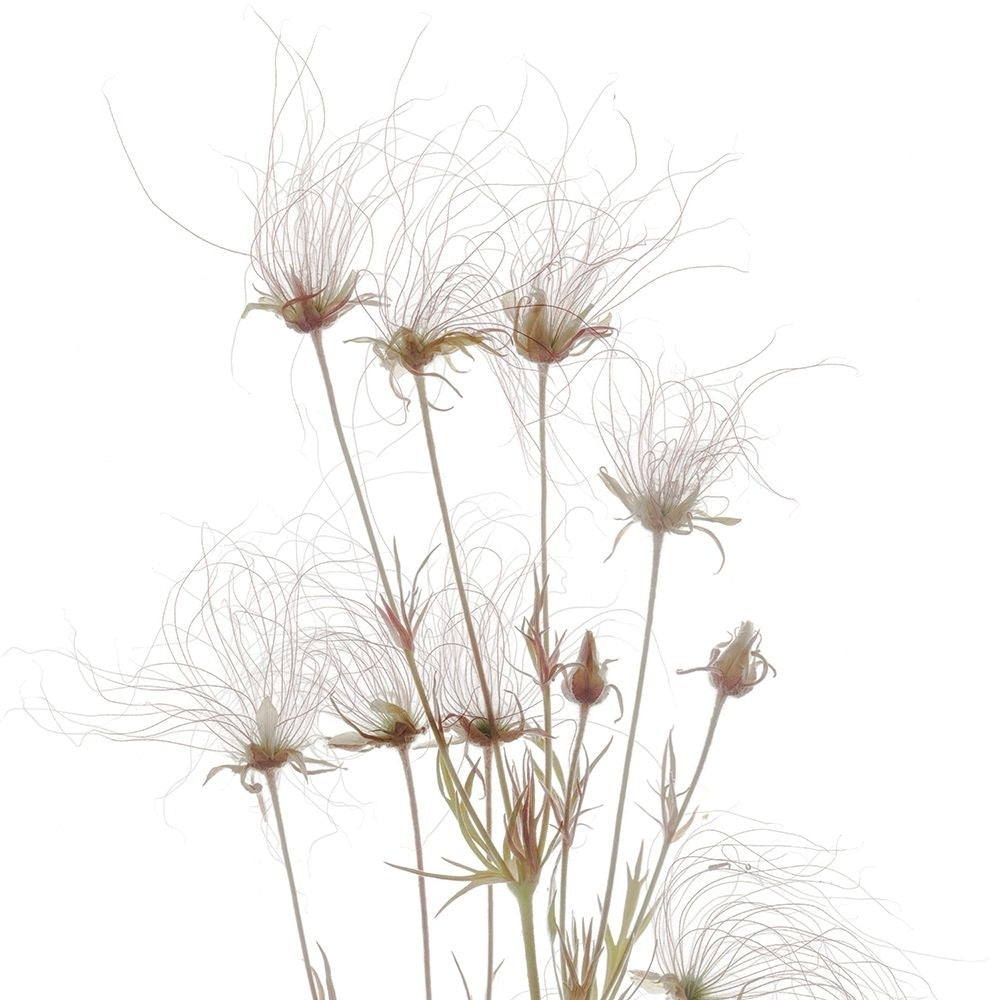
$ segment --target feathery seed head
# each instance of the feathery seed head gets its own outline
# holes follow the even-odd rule
[[[743,405],[748,397],[774,375],[764,376],[742,390],[730,384],[713,384],[694,378],[660,382],[647,370],[640,381],[640,397],[637,411],[615,400],[599,424],[613,467],[602,467],[599,475],[604,485],[624,506],[630,518],[618,537],[634,522],[653,532],[686,535],[695,532],[707,533],[721,550],[721,544],[706,524],[735,525],[741,520],[718,512],[724,501],[712,492],[718,484],[730,478],[736,469],[743,466],[757,481],[754,435],[743,419]]]
[[[500,297],[489,259],[500,242],[496,218],[503,212],[479,172],[495,155],[498,140],[494,134],[482,145],[470,149],[471,116],[456,131],[446,130],[426,139],[399,127],[391,117],[384,133],[384,157],[398,225],[387,244],[379,306],[371,315],[379,329],[377,337],[356,338],[356,342],[367,344],[390,375],[391,389],[400,400],[408,401],[402,376],[448,378],[433,365],[440,358],[449,371],[458,372],[459,357],[473,359],[476,348],[496,355],[495,337],[501,328]]]
[[[434,624],[427,630],[427,656],[435,676],[439,679],[442,725],[453,730],[472,746],[489,747],[495,742],[508,743],[527,735],[542,735],[530,717],[541,696],[538,684],[528,671],[518,667],[515,650],[521,646],[512,642],[511,616],[505,613],[502,605],[473,588],[469,592],[471,612],[486,683],[485,691],[476,667],[463,614],[450,605],[455,595],[450,592],[439,593]]]
[[[304,334],[315,334],[334,323],[354,306],[377,302],[377,295],[358,292],[359,279],[370,253],[372,216],[384,201],[384,179],[378,169],[377,125],[363,126],[343,137],[331,139],[324,135],[325,109],[314,78],[306,60],[279,41],[279,53],[292,60],[293,82],[285,93],[275,92],[276,115],[264,168],[259,172],[255,210],[255,228],[250,254],[252,268],[260,282],[258,301],[248,304],[243,315],[258,309],[275,313],[291,329]],[[294,124],[286,120],[301,107],[304,120]],[[284,137],[291,134],[293,148],[286,151]]]
[[[615,333],[614,311],[643,288],[677,269],[664,263],[674,245],[685,236],[704,227],[685,228],[688,204],[697,186],[729,160],[728,156],[693,172],[673,172],[668,161],[666,175],[658,178],[651,187],[625,192],[640,173],[638,154],[630,124],[615,111],[616,126],[626,128],[621,142],[609,144],[607,131],[600,136],[599,145],[610,158],[594,169],[595,141],[587,142],[587,169],[578,171],[577,162],[585,129],[598,126],[600,95],[582,121],[572,128],[558,98],[564,126],[563,146],[550,162],[538,162],[526,152],[524,157],[536,179],[526,190],[531,200],[512,214],[514,249],[510,256],[509,282],[502,303],[508,322],[508,334],[519,356],[538,365],[560,364]]]
[[[427,722],[402,651],[392,636],[384,635],[374,640],[358,636],[339,642],[338,659],[341,663],[331,701],[334,713],[350,729],[327,739],[327,745],[334,749],[363,751],[386,745],[402,750],[427,731]]]
[[[292,165],[276,159],[268,164],[258,196],[256,230],[251,249],[251,263],[262,284],[259,300],[247,305],[243,315],[257,309],[275,313],[292,329],[306,335],[328,327],[355,306],[377,302],[377,295],[358,293],[359,269],[368,239],[374,195],[356,201],[350,189],[355,175],[361,172],[369,158],[365,139],[359,134],[338,142],[328,149],[318,152],[303,142],[299,161]]]
[[[688,836],[668,870],[656,924],[656,969],[633,972],[633,977],[649,991],[684,1000],[766,1000],[804,998],[811,1000],[855,1000],[859,997],[902,999],[905,973],[880,957],[888,950],[884,943],[864,934],[843,910],[872,902],[855,884],[831,869],[832,854],[802,838],[768,829],[749,830],[732,837],[709,827]]]
[[[392,336],[380,338],[355,338],[355,342],[369,344],[383,367],[389,372],[391,384],[398,398],[405,399],[399,380],[404,371],[415,377],[423,376],[427,368],[438,358],[443,358],[448,368],[458,372],[452,355],[459,354],[472,360],[471,348],[478,348],[492,354],[498,354],[497,349],[491,346],[487,334],[483,333],[432,329],[419,332],[403,325]]]
[[[208,778],[222,770],[235,771],[250,791],[261,787],[250,780],[250,772],[264,773],[289,764],[305,775],[319,761],[305,755],[317,734],[317,718],[330,693],[331,646],[318,627],[323,615],[309,595],[308,573],[251,545],[221,538],[170,593],[158,641],[141,667],[126,673],[79,660],[82,677],[104,704],[103,712],[57,713],[72,726],[116,740],[154,740],[227,755],[231,762],[210,769]]]

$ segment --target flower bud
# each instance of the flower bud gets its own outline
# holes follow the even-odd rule
[[[580,705],[590,706],[600,703],[607,695],[609,688],[606,681],[606,666],[599,662],[594,635],[589,629],[585,635],[581,645],[578,661],[567,666],[563,686],[563,692],[566,697]]]
[[[731,640],[717,645],[712,651],[707,667],[712,685],[723,695],[736,698],[741,697],[762,681],[769,671],[773,673],[774,669],[759,651],[760,634],[751,621],[744,621]]]

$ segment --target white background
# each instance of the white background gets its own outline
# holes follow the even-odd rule
[[[634,333],[698,370],[746,357],[776,334],[775,365],[836,357],[856,367],[778,384],[758,412],[765,471],[795,504],[749,491],[740,501],[744,524],[727,532],[728,566],[717,577],[711,546],[672,541],[660,613],[657,674],[694,664],[744,616],[760,621],[779,679],[731,709],[699,798],[849,849],[841,861],[900,917],[888,930],[900,944],[944,959],[914,959],[941,996],[988,996],[996,981],[997,884],[993,829],[997,676],[994,500],[997,226],[996,58],[982,5],[872,4],[542,4],[341,5],[291,2],[259,5],[258,12],[302,49],[318,38],[313,63],[338,126],[384,111],[417,31],[426,24],[412,78],[456,109],[478,101],[509,107],[533,64],[548,74],[576,116],[608,81],[641,142],[696,163],[733,150],[743,157],[704,192],[709,212],[738,219],[751,270],[677,276],[636,307]],[[315,376],[294,335],[268,316],[237,323],[247,295],[245,259],[201,244],[157,213],[139,190],[110,123],[107,95],[145,182],[165,209],[211,240],[245,250],[251,221],[230,156],[260,162],[270,121],[272,37],[242,3],[175,4],[161,12],[100,0],[8,14],[3,60],[5,347],[0,374],[0,552],[0,695],[6,708],[35,693],[45,667],[74,640],[96,661],[128,663],[151,641],[169,583],[198,556],[198,527],[271,529],[291,514],[333,503],[320,481],[335,459]],[[0,836],[0,975],[12,997],[296,996],[300,976],[282,872],[267,850],[253,801],[225,778],[206,788],[176,747],[87,741],[79,748],[12,711],[0,722],[0,753],[7,766]],[[288,796],[312,931],[337,959],[342,999],[378,992],[418,996],[409,882],[380,868],[380,859],[411,863],[394,762],[368,757],[303,803]],[[645,713],[651,748],[674,722],[690,753],[706,705],[688,689]],[[469,492],[496,489],[518,504],[534,495],[494,479],[493,448],[461,451]],[[609,587],[645,575],[645,543],[636,529],[609,565]],[[605,552],[619,511],[589,496],[595,552]],[[478,929],[460,935],[472,909],[440,935],[472,955]],[[418,473],[422,459],[413,437],[386,459]],[[440,996],[460,995],[442,949]],[[517,953],[500,992],[515,992]]]

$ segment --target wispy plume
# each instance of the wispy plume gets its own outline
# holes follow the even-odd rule
[[[799,997],[814,1000],[855,1000],[859,998],[912,998],[924,994],[924,984],[907,969],[900,953],[855,927],[858,912],[878,905],[854,882],[834,869],[835,854],[795,835],[768,828],[753,828],[733,835],[709,826],[688,836],[668,870],[656,924],[655,960],[650,969],[633,971],[633,977],[649,991],[679,1000],[750,1000]]]
[[[100,735],[113,740],[154,740],[230,758],[212,769],[208,776],[227,769],[236,772],[249,790],[260,791],[253,777],[288,766],[306,775],[325,762],[308,755],[318,734],[318,718],[330,695],[332,658],[328,637],[317,627],[321,613],[309,595],[308,573],[247,543],[224,538],[206,550],[203,558],[174,588],[167,602],[160,634],[144,664],[131,671],[97,665],[78,655],[80,674],[100,700],[92,713],[68,712],[53,705],[55,720],[66,732]]]
[[[398,222],[386,248],[379,308],[372,314],[379,328],[378,336],[357,339],[369,345],[389,375],[393,392],[402,400],[409,399],[407,378],[431,377],[452,384],[449,376],[471,363],[477,350],[496,355],[501,328],[500,301],[502,290],[495,275],[504,247],[502,228],[507,210],[483,172],[500,153],[500,140],[493,124],[478,122],[474,111],[458,126],[424,138],[402,127],[395,117],[389,119],[384,134],[386,176],[393,192],[391,202]]]
[[[381,174],[380,125],[365,125],[336,138],[327,133],[325,104],[307,59],[278,40],[275,63],[289,63],[293,78],[286,90],[275,89],[272,132],[264,166],[258,171],[254,234],[250,256],[260,298],[247,305],[244,315],[253,310],[266,310],[282,318],[288,327],[303,334],[314,334],[333,324],[354,306],[375,303],[377,295],[359,289],[359,282],[368,265],[372,246],[372,220],[387,194]]]
[[[626,507],[628,523],[619,532],[615,545],[632,523],[658,534],[689,535],[697,531],[710,537],[725,557],[713,526],[733,526],[741,519],[724,513],[729,503],[722,488],[739,472],[771,489],[758,472],[756,443],[760,438],[747,422],[744,411],[749,398],[784,371],[773,371],[743,385],[732,371],[711,376],[661,380],[654,370],[639,364],[635,393],[627,399],[619,385],[612,386],[610,403],[597,419],[611,464],[600,469],[600,481]]]

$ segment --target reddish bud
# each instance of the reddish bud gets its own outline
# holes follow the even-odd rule
[[[606,679],[606,665],[601,663],[598,658],[595,638],[592,632],[587,630],[581,645],[578,662],[567,666],[563,686],[565,696],[578,704],[590,706],[600,703],[607,695],[609,688]]]

